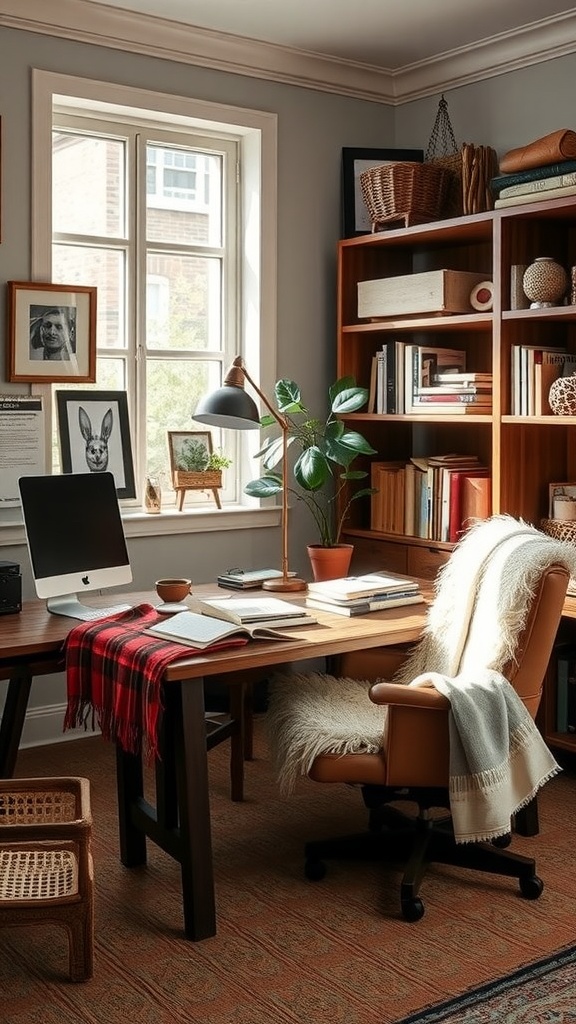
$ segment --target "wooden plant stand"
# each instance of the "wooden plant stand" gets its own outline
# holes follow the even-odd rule
[[[173,486],[177,494],[177,507],[178,511],[182,511],[187,490],[211,490],[218,509],[222,508],[219,491],[222,486],[222,470],[216,470],[201,472],[190,472],[175,470],[173,472]]]

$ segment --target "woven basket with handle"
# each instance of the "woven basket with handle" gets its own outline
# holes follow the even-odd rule
[[[416,162],[393,162],[388,164],[371,168],[360,174],[360,181],[362,193],[372,223],[372,230],[376,231],[394,221],[403,221],[405,226],[432,221],[439,218],[444,197],[447,178],[445,169]]]

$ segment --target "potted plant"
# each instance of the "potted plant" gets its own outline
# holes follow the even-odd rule
[[[191,432],[169,431],[168,436],[173,488],[177,491],[177,508],[182,511],[186,490],[210,490],[219,509],[221,505],[218,491],[222,486],[222,470],[231,465],[231,460],[220,451],[213,451],[211,436],[208,432]]]
[[[287,425],[287,446],[298,451],[292,470],[295,485],[287,490],[305,504],[313,518],[318,536],[318,543],[309,545],[309,552],[313,561],[313,549],[323,551],[348,548],[348,562],[343,571],[338,567],[335,575],[345,575],[349,566],[353,546],[340,544],[341,532],[352,502],[375,492],[370,486],[353,490],[351,485],[368,477],[367,471],[350,468],[357,456],[376,454],[374,450],[360,433],[348,429],[338,415],[358,411],[368,400],[368,389],[357,386],[353,377],[342,377],[329,388],[329,412],[324,421],[312,416],[302,400],[300,387],[293,381],[284,378],[276,382],[274,391],[277,408]],[[261,458],[265,473],[245,486],[245,493],[253,497],[266,498],[282,493],[282,474],[277,469],[282,460],[283,442],[281,437],[268,437],[256,457]],[[279,425],[271,414],[261,417],[261,426]]]

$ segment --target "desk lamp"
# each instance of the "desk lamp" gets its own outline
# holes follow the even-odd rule
[[[201,399],[193,415],[193,419],[204,424],[235,429],[260,429],[260,418],[256,404],[244,389],[244,382],[248,381],[266,408],[278,424],[282,432],[283,455],[282,460],[282,578],[265,580],[262,585],[264,589],[276,591],[293,592],[307,590],[307,585],[304,580],[288,575],[288,513],[287,490],[287,449],[288,425],[285,419],[276,411],[248,373],[242,357],[237,356],[227,374],[223,386]]]

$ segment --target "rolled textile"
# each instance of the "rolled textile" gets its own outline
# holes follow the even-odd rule
[[[500,159],[499,168],[502,173],[513,173],[518,171],[537,167],[564,160],[572,160],[576,158],[576,131],[568,129],[560,129],[522,147],[516,148],[509,151]]]

